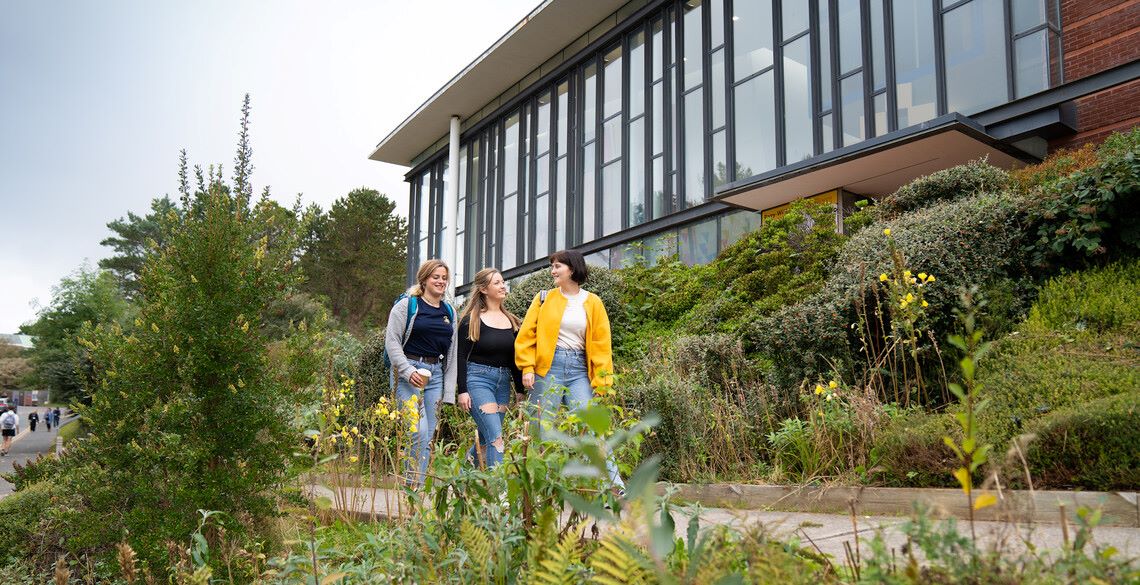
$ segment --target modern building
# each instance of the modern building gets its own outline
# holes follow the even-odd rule
[[[478,267],[497,266],[511,279],[543,267],[550,252],[565,247],[579,248],[595,263],[617,267],[629,261],[631,248],[648,255],[677,252],[686,262],[706,262],[760,222],[763,213],[807,196],[836,203],[839,214],[854,197],[884,195],[918,176],[982,157],[1004,168],[1040,160],[1054,149],[1094,140],[1140,122],[1140,0],[545,0],[385,137],[369,158],[410,167],[409,275],[423,258],[442,257],[453,265],[460,294]]]

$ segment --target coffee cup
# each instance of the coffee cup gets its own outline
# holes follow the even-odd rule
[[[426,387],[432,375],[431,371],[425,368],[419,368],[415,371],[421,378],[423,381],[421,388]]]

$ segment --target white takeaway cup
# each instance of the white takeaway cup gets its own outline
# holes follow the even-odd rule
[[[429,381],[432,375],[431,371],[425,368],[419,368],[415,371],[420,376],[423,381],[421,388],[425,388]]]

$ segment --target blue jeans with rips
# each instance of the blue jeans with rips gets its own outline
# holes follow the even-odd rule
[[[552,421],[560,406],[565,406],[571,413],[586,408],[594,394],[589,379],[585,351],[556,348],[550,369],[545,376],[535,376],[535,384],[528,397],[531,407],[531,425],[537,425],[541,432],[542,423]],[[624,483],[611,456],[606,463],[612,486],[624,490]]]
[[[510,402],[512,374],[510,368],[489,366],[469,361],[467,365],[467,388],[471,398],[471,415],[475,422],[479,433],[479,443],[484,454],[482,462],[475,444],[468,452],[469,457],[478,464],[485,463],[487,467],[494,467],[501,463],[505,449],[502,439],[503,422],[506,409]]]
[[[433,364],[412,360],[410,363],[417,368],[423,368],[431,371],[431,378],[424,389],[417,388],[405,379],[399,379],[396,389],[396,396],[401,406],[414,395],[418,397],[417,405],[419,416],[416,432],[408,449],[409,456],[405,461],[405,471],[409,485],[423,485],[429,463],[432,443],[438,424],[439,403],[442,397],[444,372],[442,363]],[[414,471],[412,467],[413,461],[417,464]]]

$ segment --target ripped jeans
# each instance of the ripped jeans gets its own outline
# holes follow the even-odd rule
[[[478,464],[485,463],[486,467],[494,467],[502,462],[505,446],[502,434],[504,417],[511,398],[512,371],[508,368],[490,366],[469,361],[467,365],[467,388],[471,398],[471,415],[477,425],[479,436],[479,445],[473,445],[467,455]],[[482,447],[484,461],[480,460],[477,447]]]

